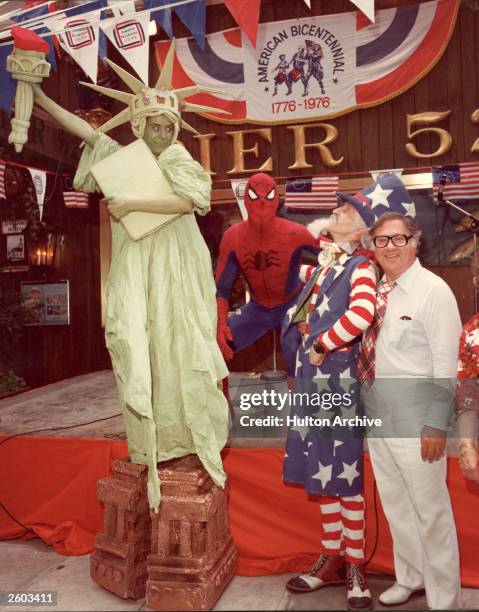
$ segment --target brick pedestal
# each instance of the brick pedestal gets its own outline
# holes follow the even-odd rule
[[[145,596],[147,573],[147,557],[150,552],[151,534],[151,521],[147,495],[147,467],[130,463],[128,459],[116,461],[113,471],[113,476],[98,481],[98,497],[105,505],[105,517],[104,532],[96,535],[95,550],[91,557],[91,576],[94,582],[122,598],[140,599]]]
[[[212,608],[234,574],[237,554],[228,526],[227,511],[227,492],[215,486],[195,454],[184,458],[159,464],[162,497],[159,514],[152,513],[152,530],[151,553],[148,557],[147,606],[154,610],[206,610]]]

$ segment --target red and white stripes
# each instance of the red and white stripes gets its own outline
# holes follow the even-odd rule
[[[312,275],[312,274],[316,268],[316,266],[310,265],[302,265],[300,268],[299,276],[301,281],[306,284],[310,279]]]
[[[336,322],[329,330],[319,336],[319,340],[325,351],[330,351],[340,347],[352,341],[371,325],[374,318],[374,314],[376,295],[376,274],[374,266],[371,262],[363,262],[357,266],[351,277],[351,288],[349,308]]]
[[[371,325],[374,318],[374,313],[376,297],[376,273],[374,265],[370,262],[362,262],[353,272],[351,278],[351,288],[349,308],[328,331],[318,337],[326,352],[334,350],[352,341]],[[310,315],[317,307],[317,300],[323,281],[332,269],[331,267],[325,267],[320,273],[313,289],[306,322],[306,333],[310,334],[309,319]],[[308,265],[303,265],[300,271],[300,277],[303,282],[308,282],[316,267]],[[328,296],[323,296],[324,301]]]
[[[354,496],[344,497],[340,497],[342,519],[343,523],[343,538],[346,561],[353,563],[362,563],[364,560],[364,543],[365,511],[365,504],[363,495],[359,494]]]
[[[343,526],[341,512],[340,497],[321,497],[320,506],[322,518],[323,534],[322,544],[323,552],[327,555],[339,555],[341,551],[342,538],[343,534]]]
[[[0,198],[5,199],[6,199],[5,182],[5,174],[6,166],[5,162],[0,162]]]
[[[360,493],[354,496],[342,497],[322,497],[320,503],[323,531],[322,547],[325,554],[330,555],[339,555],[343,550],[347,562],[359,564],[364,562],[364,521],[365,507],[364,498]]]

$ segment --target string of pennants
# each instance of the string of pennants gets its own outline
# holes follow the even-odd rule
[[[430,172],[430,187],[433,191],[433,197],[437,199],[437,193],[441,180],[446,180],[443,196],[447,199],[479,199],[479,162],[462,163],[431,167],[427,166],[408,169],[401,168],[369,171],[372,180],[376,182],[382,174],[393,172],[399,177],[407,170],[419,171],[424,170]],[[331,175],[286,178],[284,203],[287,208],[293,210],[331,210],[337,206],[336,194],[340,177],[350,177],[354,175],[364,175],[364,172],[350,172]],[[5,173],[8,164],[27,169],[30,173],[35,190],[41,221],[43,216],[43,210],[48,174],[58,176],[57,173],[3,160],[0,159],[0,199],[6,199],[5,180]],[[89,194],[74,190],[72,176],[61,173],[63,184],[63,195],[64,203],[67,208],[89,208]],[[243,218],[247,216],[244,204],[244,191],[248,178],[231,179],[231,187],[236,198]]]
[[[329,175],[292,178],[286,178],[284,196],[284,206],[290,210],[303,210],[327,211],[337,207],[337,194],[340,176],[364,175],[364,172],[342,173],[335,176]],[[416,172],[422,170],[430,172],[430,183],[423,185],[432,189],[434,199],[437,199],[438,191],[441,181],[445,180],[444,193],[444,198],[454,200],[467,200],[479,198],[479,162],[467,162],[463,163],[431,167],[417,167],[410,169]],[[248,179],[231,179],[231,187],[236,198],[243,219],[247,219],[247,213],[244,204],[244,191]],[[377,181],[380,176],[390,172],[400,177],[406,169],[402,168],[396,169],[371,170],[369,173],[373,181]]]
[[[43,212],[47,183],[47,175],[62,176],[62,187],[64,203],[67,208],[82,208],[84,209],[89,207],[89,194],[87,193],[76,191],[73,186],[73,179],[71,175],[57,173],[17,163],[0,160],[0,200],[7,199],[5,183],[5,176],[8,164],[9,165],[26,169],[30,173],[39,209],[39,217],[41,222],[43,218]]]
[[[57,69],[55,51],[60,47],[74,59],[92,81],[96,84],[98,68],[98,57],[105,59],[107,52],[107,38],[144,81],[148,83],[149,45],[149,24],[152,19],[165,31],[169,38],[173,37],[172,24],[172,10],[189,30],[203,51],[205,47],[205,0],[142,0],[143,10],[137,11],[135,0],[89,0],[69,8],[57,10],[55,0],[49,0],[40,3],[29,0],[23,4],[28,8],[7,13],[0,22],[0,106],[10,115],[14,92],[14,81],[4,69],[6,58],[12,51],[12,42],[1,42],[10,37],[10,25],[19,25],[33,30],[49,44],[48,59],[53,69]],[[255,48],[259,21],[261,0],[222,0],[230,12]],[[374,0],[351,0],[372,21],[374,21]],[[304,0],[305,4],[311,9],[311,0]]]

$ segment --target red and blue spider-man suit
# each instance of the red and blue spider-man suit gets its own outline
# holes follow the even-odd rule
[[[293,305],[302,286],[299,276],[302,249],[318,252],[318,242],[303,225],[276,216],[279,200],[277,184],[270,176],[260,173],[251,177],[246,186],[244,199],[249,219],[229,228],[222,237],[216,278],[218,315],[218,343],[225,358],[230,360],[236,351],[248,346],[268,331],[280,326],[287,310]],[[228,297],[238,269],[243,273],[249,288],[251,300],[228,318]],[[288,372],[293,376],[296,346],[291,351],[283,345],[283,353],[288,365]]]

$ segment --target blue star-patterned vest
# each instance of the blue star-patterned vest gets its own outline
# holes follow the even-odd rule
[[[305,343],[303,354],[307,354],[315,339],[322,333],[331,328],[334,324],[349,308],[351,288],[351,277],[357,266],[368,259],[364,256],[357,256],[353,254],[340,264],[339,259],[329,272],[321,285],[314,309],[309,318],[310,333]],[[299,348],[301,341],[295,325],[291,325],[295,315],[305,302],[309,303],[312,290],[318,276],[318,269],[316,269],[298,297],[295,308],[288,311],[282,326],[283,341],[295,341]],[[357,341],[350,351],[333,351],[327,355],[325,362],[325,370],[336,369],[340,372],[355,363],[359,355],[359,344]],[[336,363],[337,368],[333,368]]]

